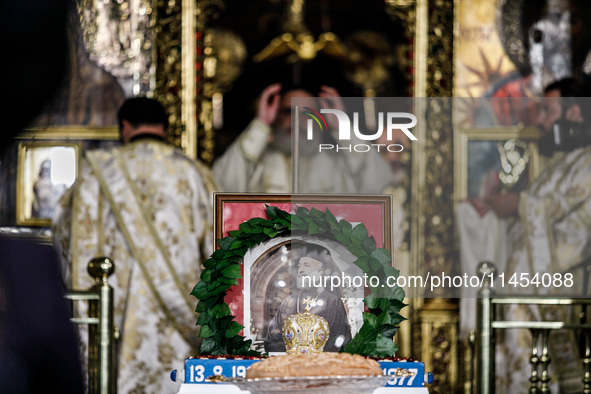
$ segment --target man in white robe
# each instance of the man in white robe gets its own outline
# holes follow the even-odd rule
[[[160,104],[155,99],[135,98],[127,101],[120,109],[119,120],[122,147],[106,150],[88,151],[81,163],[77,181],[60,202],[53,220],[54,241],[62,257],[69,289],[88,289],[94,281],[87,272],[87,263],[96,256],[108,256],[113,260],[115,269],[108,282],[114,289],[114,319],[120,335],[117,345],[118,393],[177,393],[180,385],[171,381],[170,371],[182,367],[186,358],[197,354],[196,300],[190,298],[190,292],[199,279],[202,261],[213,252],[212,224],[213,220],[212,197],[215,186],[207,168],[183,155],[180,150],[165,142],[168,117]],[[76,302],[75,316],[84,316],[87,312],[86,303]],[[87,331],[81,330],[81,343],[86,355]]]
[[[292,186],[292,123],[291,112],[292,98],[299,98],[299,108],[307,107],[318,109],[318,104],[310,92],[300,87],[285,87],[283,95],[281,84],[274,84],[264,89],[258,100],[256,117],[240,135],[214,163],[212,170],[217,184],[225,192],[246,192],[289,193],[294,192]],[[318,153],[318,141],[305,141],[305,121],[300,117],[300,127],[298,193],[355,193],[374,194],[381,193],[388,184],[391,174],[388,165],[377,152],[358,153],[354,152],[327,150]],[[318,95],[326,107],[342,109],[342,101],[336,89],[326,86],[322,86]],[[335,144],[334,138],[319,132],[314,134],[314,138],[324,138],[323,142]],[[336,121],[335,116],[325,116],[330,130],[338,130],[330,123]]]
[[[557,151],[545,166],[543,171],[524,192],[490,196],[484,201],[497,217],[511,219],[505,239],[506,262],[504,269],[498,273],[505,272],[505,293],[517,294],[570,296],[588,294],[588,289],[583,289],[584,265],[591,257],[591,161],[591,145],[579,144],[568,149]],[[527,330],[499,330],[497,341],[497,392],[527,392],[529,387],[531,344],[531,337]],[[566,79],[547,87],[538,122],[542,135],[541,143],[552,140],[554,123],[562,119],[589,127],[589,120],[579,104],[566,96],[576,97],[587,95],[575,81]],[[553,381],[560,384],[560,392],[582,392],[582,367],[579,359],[577,342],[572,332],[560,331],[550,336],[550,367],[555,371]],[[564,308],[545,307],[537,308],[520,305],[514,305],[504,310],[504,320],[565,320],[569,318]],[[513,275],[520,281],[522,273],[532,280],[536,274],[540,282],[543,275],[552,275],[552,287],[532,284],[524,288],[507,284]],[[562,274],[562,280],[554,282],[555,274]],[[476,238],[466,236],[468,244]],[[567,273],[573,282],[565,282]]]

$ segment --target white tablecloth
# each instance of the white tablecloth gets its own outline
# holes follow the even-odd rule
[[[242,391],[237,386],[230,384],[183,384],[178,394],[250,394],[250,391]],[[384,388],[386,387],[374,390],[373,394],[428,394],[428,390],[426,387],[420,388],[421,387],[409,388]]]

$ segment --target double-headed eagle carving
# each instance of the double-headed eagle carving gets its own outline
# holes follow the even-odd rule
[[[320,34],[317,40],[309,31],[305,25],[303,20],[304,14],[305,0],[287,0],[286,17],[283,28],[284,33],[274,39],[260,52],[254,56],[253,60],[256,62],[264,61],[275,57],[286,56],[289,62],[304,61],[310,61],[314,59],[318,53],[323,53],[331,57],[340,58],[344,58],[348,57],[348,51],[346,47],[333,32],[327,32]]]
[[[264,49],[253,57],[254,62],[259,62],[281,56],[288,56],[288,61],[311,61],[321,52],[331,57],[340,58],[348,58],[348,50],[335,34],[330,32],[322,33],[317,40],[308,32],[294,34],[290,33],[284,33],[278,37],[274,38]]]

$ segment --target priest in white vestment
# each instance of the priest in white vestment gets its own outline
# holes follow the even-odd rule
[[[583,289],[584,266],[591,257],[591,144],[580,141],[555,151],[539,176],[521,193],[490,196],[485,201],[499,219],[510,219],[509,223],[498,225],[508,230],[500,247],[507,258],[504,268],[496,273],[505,273],[505,293],[538,295],[551,294],[559,296],[588,295],[588,289]],[[531,336],[527,330],[497,330],[496,365],[497,378],[496,391],[501,392],[528,392],[530,372]],[[557,121],[564,120],[578,124],[589,134],[589,120],[582,106],[570,98],[587,95],[575,81],[567,79],[550,85],[546,90],[546,97],[542,103],[538,122],[542,131],[541,151],[548,141],[552,145],[554,128]],[[550,336],[550,352],[553,383],[560,386],[560,392],[571,393],[582,392],[582,367],[579,357],[577,340],[571,331],[557,331]],[[570,319],[564,308],[545,307],[537,308],[520,305],[513,305],[506,309],[503,318],[507,320],[549,320],[554,321]],[[553,286],[549,287],[532,285],[522,288],[508,286],[508,281],[515,274],[519,281],[522,273],[533,279],[537,273],[539,280],[545,273],[553,276]],[[462,242],[474,245],[478,235],[466,233]],[[554,282],[555,274],[562,274],[562,284]],[[573,283],[564,282],[569,278],[564,274],[572,274]],[[591,135],[587,134],[585,139],[591,142]]]
[[[180,385],[171,381],[170,371],[182,368],[187,357],[196,355],[199,343],[195,309],[197,301],[190,296],[191,289],[199,280],[202,261],[213,252],[213,201],[212,196],[215,186],[208,169],[199,163],[184,156],[179,149],[165,143],[168,116],[157,101],[144,98],[136,98],[127,100],[118,114],[123,145],[119,148],[88,151],[81,163],[77,181],[60,202],[53,223],[54,241],[62,256],[68,289],[88,289],[94,281],[87,272],[87,264],[93,257],[106,256],[113,260],[115,269],[108,282],[114,289],[114,319],[120,335],[117,346],[118,393],[177,393]],[[86,303],[76,302],[75,316],[84,316],[87,312]],[[81,342],[86,355],[87,331],[81,331]]]
[[[302,87],[295,86],[283,88],[280,84],[269,85],[262,93],[258,101],[256,117],[239,136],[215,162],[212,169],[216,182],[222,190],[228,192],[289,193],[294,192],[292,185],[292,137],[291,98],[298,98],[301,108],[306,107],[318,109],[318,104],[311,93]],[[299,145],[298,176],[298,193],[351,193],[374,194],[381,193],[389,183],[392,175],[386,161],[376,152],[361,153],[342,151],[338,153],[334,150],[318,152],[318,141],[310,143],[302,137]],[[322,85],[318,95],[323,103],[332,108],[342,109],[342,101],[336,89]],[[315,133],[314,138],[324,138],[323,143],[336,143],[324,133]],[[336,117],[332,115],[326,117],[330,130],[337,131],[338,127],[331,126],[331,121],[336,121]],[[305,122],[300,119],[300,135],[304,135]]]

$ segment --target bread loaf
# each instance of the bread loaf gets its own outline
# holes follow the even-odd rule
[[[335,353],[327,352],[325,353],[320,353],[301,355],[296,355],[274,356],[254,364],[248,368],[246,375],[247,379],[264,378],[291,377],[314,376],[351,376],[382,375],[381,367],[377,361],[358,355],[343,353]]]

